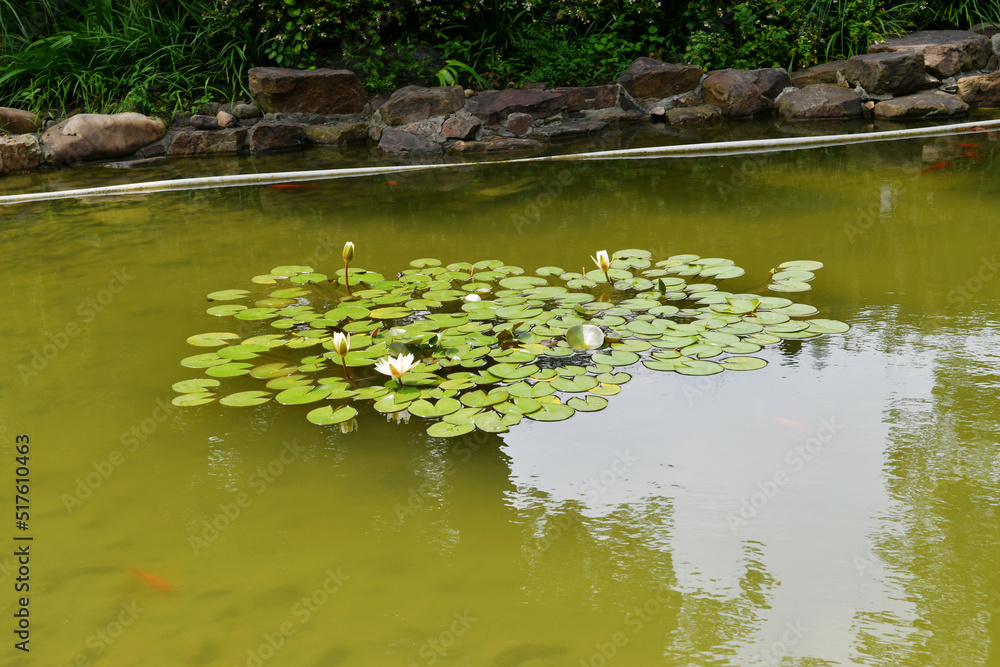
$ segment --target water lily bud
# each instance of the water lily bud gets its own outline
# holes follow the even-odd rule
[[[353,259],[354,255],[354,246],[353,242],[348,242],[344,244],[343,253],[343,258],[345,262],[349,262]]]
[[[466,301],[471,302],[476,302],[481,301],[481,297],[479,295],[475,294],[469,294],[464,297],[465,302]]]
[[[596,257],[592,257],[592,259],[601,271],[607,271],[610,267],[610,261],[608,253],[605,249],[597,252]]]

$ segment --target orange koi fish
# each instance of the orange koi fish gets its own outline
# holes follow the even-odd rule
[[[172,585],[163,579],[154,575],[140,570],[136,568],[128,568],[129,571],[142,579],[150,586],[158,590],[169,592],[174,590]]]
[[[946,160],[944,161],[938,162],[926,168],[919,170],[921,171],[917,172],[921,174],[926,173],[946,167],[950,164],[950,160]]]
[[[389,180],[386,180],[384,183],[387,185],[394,186],[398,186],[399,184],[398,182]]]
[[[955,146],[966,148],[972,148],[981,149],[982,147],[981,145],[975,144],[957,142],[953,142]]]
[[[971,158],[978,160],[982,160],[981,156],[973,152],[965,152],[963,156]]]

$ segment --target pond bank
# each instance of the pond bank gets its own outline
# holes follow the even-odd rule
[[[776,114],[788,121],[855,119],[912,119],[959,116],[976,107],[1000,106],[1000,29],[987,25],[973,31],[925,31],[871,45],[869,53],[789,73],[781,68],[703,71],[699,66],[666,63],[650,58],[638,58],[617,81],[599,86],[546,88],[543,84],[526,84],[523,88],[475,92],[456,86],[429,88],[410,86],[368,99],[358,78],[350,70],[251,69],[248,83],[255,103],[209,104],[191,114],[180,114],[169,126],[162,120],[131,113],[109,115],[81,114],[56,123],[17,109],[0,109],[0,128],[12,134],[0,139],[0,173],[105,160],[146,161],[172,157],[255,153],[283,149],[370,142],[387,157],[434,159],[444,155],[544,151],[553,141],[599,133],[625,122],[659,122],[681,127]]]

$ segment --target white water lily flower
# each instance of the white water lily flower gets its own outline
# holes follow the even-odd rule
[[[345,262],[349,262],[353,259],[355,247],[353,242],[346,242],[344,247],[342,256]]]
[[[380,360],[375,364],[375,370],[380,373],[391,376],[397,380],[402,377],[405,373],[412,370],[418,366],[420,362],[415,362],[412,354],[400,354],[397,358],[387,357]]]
[[[332,345],[334,350],[342,357],[346,356],[350,349],[350,336],[340,332],[334,332]]]
[[[596,257],[592,257],[592,259],[601,271],[607,272],[610,267],[610,261],[608,253],[605,249],[597,252]]]

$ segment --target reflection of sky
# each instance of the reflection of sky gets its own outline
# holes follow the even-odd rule
[[[672,526],[649,533],[662,536],[661,549],[672,554],[680,589],[687,594],[736,597],[747,567],[746,546],[755,544],[765,572],[776,581],[753,646],[742,647],[741,661],[746,665],[785,634],[789,623],[806,630],[789,650],[791,655],[820,657],[849,664],[856,633],[855,613],[887,611],[908,626],[912,613],[872,552],[871,536],[886,534],[882,520],[892,503],[885,488],[886,411],[901,403],[929,398],[934,387],[933,358],[916,359],[911,345],[899,345],[888,355],[882,333],[862,322],[846,337],[830,337],[805,343],[793,355],[769,347],[762,354],[771,362],[765,370],[743,373],[730,371],[701,379],[631,368],[635,376],[599,417],[581,414],[568,422],[522,426],[504,437],[518,505],[536,504],[541,494],[550,508],[575,500],[589,517],[605,517],[624,503],[635,508],[658,501],[672,506]],[[891,319],[893,314],[870,313],[868,322]],[[633,462],[612,466],[619,455]]]

